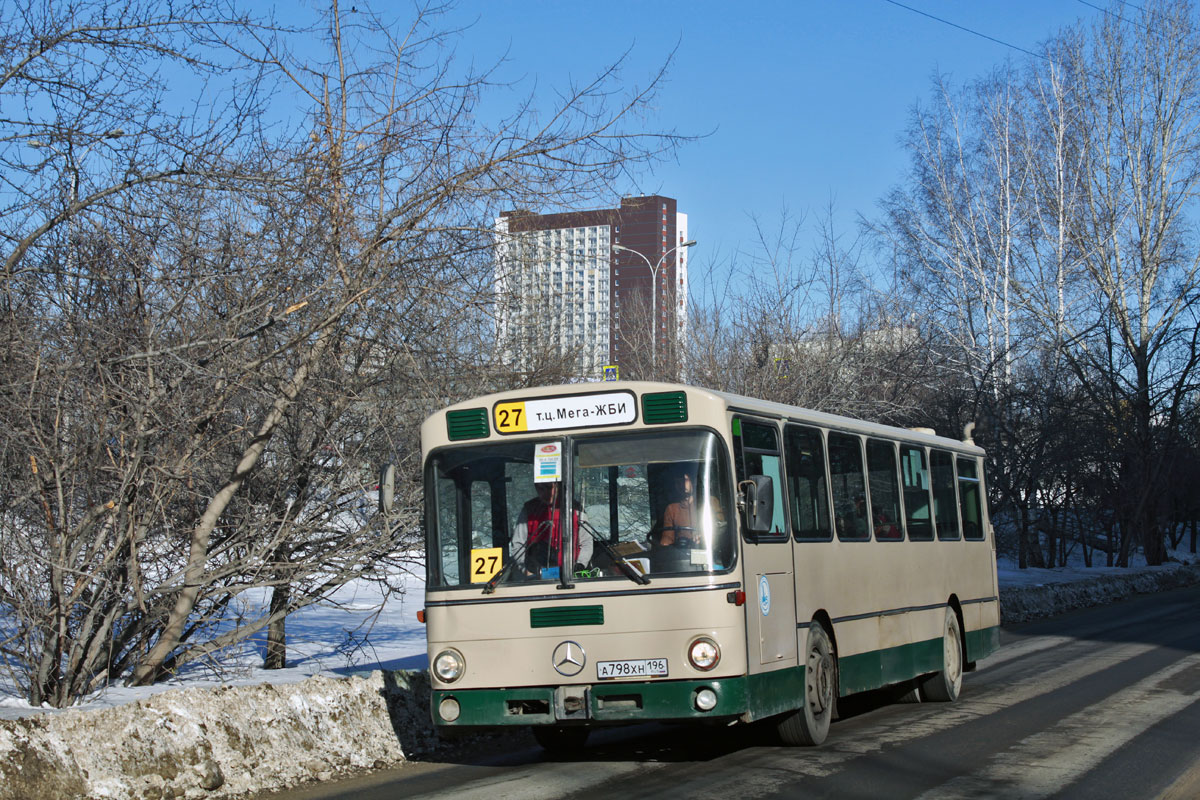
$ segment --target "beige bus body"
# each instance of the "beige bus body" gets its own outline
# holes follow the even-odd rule
[[[425,615],[434,692],[432,716],[443,727],[588,725],[660,719],[731,722],[798,713],[812,689],[811,628],[819,625],[832,643],[837,694],[844,695],[924,676],[941,666],[948,614],[957,618],[966,669],[997,646],[999,615],[994,546],[982,485],[983,451],[973,444],[688,386],[634,381],[538,388],[486,396],[453,406],[430,417],[422,426],[422,462],[438,457],[450,463],[455,448],[534,442],[582,440],[591,435],[641,434],[640,443],[676,430],[714,435],[723,449],[730,488],[749,476],[735,474],[750,447],[740,434],[751,427],[760,438],[777,431],[779,458],[766,454],[786,514],[773,525],[782,535],[748,534],[735,496],[719,500],[729,504],[736,552],[732,564],[693,574],[653,574],[645,585],[617,574],[585,580],[497,581],[489,593],[482,584],[439,585],[440,565],[450,533],[440,518],[451,510],[428,510],[430,566]],[[845,542],[831,532],[825,541],[799,540],[788,515],[791,469],[784,432],[788,425],[820,433],[828,485],[830,434],[849,434],[883,453],[886,445],[951,455],[959,470],[955,486],[978,497],[979,538],[966,540],[960,512],[957,540],[881,540],[882,522],[875,521],[876,537]],[[633,400],[635,419],[614,425],[591,426],[592,420],[565,417],[562,428],[501,433],[499,411],[543,398],[598,396],[602,401],[622,392]],[[682,398],[683,415],[676,421],[653,420],[646,403],[660,397]],[[598,664],[652,664],[666,674],[600,677]],[[720,660],[707,670],[693,664],[688,652],[699,639],[717,644]],[[484,409],[487,423],[452,441],[450,420],[473,419]],[[826,514],[835,514],[833,486],[826,487]],[[450,681],[440,676],[438,659],[449,665]],[[426,481],[438,480],[429,466]]]

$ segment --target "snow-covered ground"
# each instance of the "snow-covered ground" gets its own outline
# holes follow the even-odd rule
[[[368,581],[350,582],[326,601],[301,610],[287,619],[287,668],[280,670],[262,669],[265,635],[250,640],[245,646],[223,653],[219,663],[197,663],[186,666],[177,678],[147,687],[127,687],[116,683],[77,703],[72,709],[95,709],[120,705],[171,689],[182,688],[295,683],[315,675],[341,676],[378,670],[423,669],[427,667],[424,626],[416,620],[416,612],[424,607],[424,570],[418,568],[400,577],[405,591],[384,601],[380,587]],[[59,709],[31,707],[17,692],[6,676],[0,676],[0,719],[13,719],[39,713],[54,713]]]
[[[263,642],[259,640],[224,656],[220,664],[198,664],[187,667],[178,678],[148,687],[110,686],[77,704],[74,709],[95,709],[120,705],[170,689],[181,688],[294,683],[315,675],[342,676],[384,669],[427,669],[424,626],[416,620],[416,613],[423,607],[424,579],[419,570],[403,576],[405,591],[384,603],[377,585],[361,581],[347,585],[327,602],[307,608],[288,618],[288,668],[281,670],[262,670]],[[997,567],[1001,589],[1040,586],[1091,580],[1104,575],[1128,575],[1132,572],[1153,569],[1136,560],[1130,569],[1074,566],[1054,569],[1017,569],[1014,559],[1000,557]],[[0,719],[12,719],[58,710],[31,707],[10,684],[0,680]],[[1170,553],[1174,561],[1200,565],[1200,557],[1182,550]]]
[[[1146,566],[1144,558],[1139,552],[1130,556],[1130,568],[1100,566],[1084,567],[1081,558],[1068,557],[1072,564],[1067,567],[1048,569],[1018,569],[1016,558],[998,555],[997,564],[998,579],[1001,588],[1030,587],[1088,580],[1110,575],[1128,575],[1134,572],[1155,569]],[[1192,565],[1200,564],[1200,555],[1187,552],[1185,541],[1180,549],[1168,551],[1169,561]],[[1094,555],[1094,563],[1104,562],[1104,554],[1097,551]]]

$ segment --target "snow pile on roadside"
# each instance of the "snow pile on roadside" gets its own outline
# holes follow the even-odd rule
[[[382,768],[404,760],[409,731],[418,736],[411,746],[420,748],[433,736],[428,720],[428,677],[422,673],[373,673],[364,677],[335,678],[316,676],[300,683],[170,691],[119,707],[0,721],[0,798],[34,800],[69,797],[124,798],[182,798],[225,797],[285,787],[353,769]]]
[[[1138,594],[1157,592],[1200,583],[1200,567],[1182,564],[1168,564],[1160,567],[1141,570],[1105,570],[1104,574],[1093,575],[1082,579],[1055,579],[1057,570],[1025,570],[1026,577],[1046,572],[1047,578],[1044,583],[1025,583],[1021,585],[1006,585],[1002,578],[999,592],[1003,625],[1048,617],[1076,609],[1105,605]]]

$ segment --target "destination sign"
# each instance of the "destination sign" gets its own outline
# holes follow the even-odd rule
[[[590,394],[579,394],[551,398],[497,403],[493,410],[493,423],[498,433],[506,434],[628,424],[637,420],[636,399],[632,392],[622,391]]]

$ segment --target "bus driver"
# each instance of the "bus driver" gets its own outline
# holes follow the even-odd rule
[[[544,571],[559,568],[561,564],[560,556],[562,545],[562,516],[564,512],[564,496],[561,481],[535,483],[536,496],[525,503],[519,514],[513,531],[511,552],[515,555],[525,549],[520,567],[527,578],[554,578],[559,576]],[[573,558],[568,566],[573,565],[572,574],[585,568],[592,558],[593,544],[591,536],[580,532],[580,522],[587,522],[587,518],[578,507],[578,502],[572,514]]]

